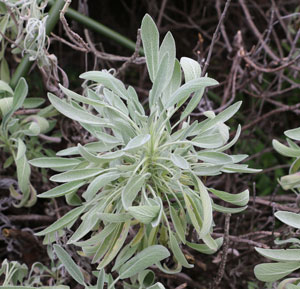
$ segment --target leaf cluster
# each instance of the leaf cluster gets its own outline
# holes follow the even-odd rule
[[[213,211],[228,213],[238,213],[246,208],[249,198],[248,189],[238,194],[233,194],[206,187],[204,177],[227,173],[250,173],[259,171],[239,163],[248,155],[231,155],[224,153],[237,142],[241,130],[239,125],[235,137],[229,141],[229,127],[225,124],[237,111],[242,103],[235,103],[217,115],[210,111],[205,112],[205,119],[200,122],[196,120],[192,122],[189,116],[201,99],[206,88],[219,84],[215,80],[206,76],[201,78],[201,68],[198,62],[183,56],[179,62],[176,58],[175,42],[169,31],[160,45],[157,27],[150,16],[146,15],[142,21],[141,34],[150,79],[153,85],[149,93],[148,108],[142,105],[135,90],[131,85],[127,87],[108,71],[92,71],[81,74],[81,78],[90,83],[82,96],[60,85],[68,99],[61,99],[50,93],[48,96],[51,103],[60,113],[76,121],[94,137],[95,141],[84,145],[79,144],[58,152],[56,157],[38,158],[30,161],[31,165],[42,168],[51,168],[59,173],[49,179],[62,184],[38,196],[42,198],[52,198],[65,196],[67,202],[76,207],[50,226],[37,234],[45,236],[44,243],[55,242],[55,236],[64,234],[63,229],[72,227],[78,219],[81,223],[67,242],[81,247],[83,255],[92,258],[92,263],[98,263],[97,270],[102,270],[114,260],[112,271],[118,272],[118,279],[131,278],[154,263],[161,270],[168,273],[180,272],[182,267],[191,268],[181,248],[185,245],[205,254],[213,254],[222,245],[222,238],[214,240],[211,235],[213,228]],[[220,205],[212,199],[211,195],[234,206],[229,207]],[[188,227],[193,227],[196,233],[187,239]],[[147,263],[140,263],[145,255]],[[161,264],[162,259],[167,259],[165,263]]]
[[[35,204],[36,200],[36,192],[30,181],[30,177],[31,169],[27,157],[28,153],[32,157],[37,157],[43,154],[41,150],[45,151],[38,141],[36,136],[49,132],[55,125],[56,121],[52,121],[47,119],[54,111],[52,107],[47,107],[41,110],[36,114],[22,116],[14,113],[22,107],[30,109],[38,107],[46,101],[41,98],[27,97],[28,89],[25,79],[21,77],[14,91],[6,82],[0,79],[0,147],[8,156],[2,167],[6,169],[14,163],[17,169],[18,187],[16,190],[12,185],[10,189],[11,194],[17,201],[14,206],[20,207],[25,206],[29,207]],[[23,142],[27,139],[35,139],[32,143],[29,141]]]

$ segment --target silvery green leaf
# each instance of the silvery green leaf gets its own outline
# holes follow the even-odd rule
[[[199,232],[199,236],[202,237],[203,236],[207,236],[210,231],[212,224],[213,220],[212,219],[212,204],[211,199],[206,188],[202,182],[198,177],[194,176],[196,185],[197,185],[199,192],[201,200],[203,210],[202,215],[203,221],[201,231]],[[203,240],[205,240],[204,237]]]
[[[200,132],[202,133],[212,128],[218,123],[220,122],[223,123],[230,119],[239,109],[242,103],[243,102],[239,101],[225,109],[225,110],[221,112],[215,117],[206,122],[201,128],[199,134]]]
[[[182,243],[186,243],[185,235],[185,231],[180,219],[178,215],[178,213],[171,205],[170,208],[170,214],[172,221],[173,224],[176,232]]]
[[[80,78],[97,82],[98,83],[103,85],[111,90],[125,100],[128,98],[127,91],[123,83],[118,79],[113,76],[113,75],[106,71],[90,71],[84,73],[80,75]]]
[[[273,140],[272,143],[273,146],[276,151],[285,156],[292,157],[300,157],[300,150],[298,149],[288,147],[282,144],[276,140]]]
[[[106,137],[104,137],[101,133],[100,138],[104,140],[102,141],[94,142],[86,144],[84,147],[90,152],[94,152],[98,153],[105,152],[109,151],[119,145],[121,145],[124,143],[116,138],[113,138],[115,139],[113,143],[113,140],[110,142],[106,141]],[[71,147],[60,151],[55,154],[58,156],[63,156],[78,155],[80,154],[77,146],[75,147]]]
[[[209,188],[208,190],[221,199],[229,203],[239,206],[244,206],[248,204],[249,198],[249,190],[246,190],[240,193],[236,194],[231,194],[223,191],[212,189],[214,188]]]
[[[231,157],[231,156],[228,155],[223,153],[217,152],[202,152],[202,151],[197,153],[197,158],[202,161],[205,162],[214,164],[218,165],[231,164],[233,161]]]
[[[69,224],[73,222],[77,217],[83,213],[86,208],[85,206],[82,206],[75,208],[70,211],[51,225],[45,229],[35,234],[35,235],[40,236],[42,236],[48,234],[52,232],[58,231],[60,229],[65,227]]]
[[[202,77],[202,78],[195,79],[190,81],[179,88],[175,91],[167,102],[165,106],[166,109],[170,108],[176,104],[180,103],[179,107],[187,100],[190,94],[197,91],[202,88],[210,86],[217,85],[218,83],[217,81],[211,78],[206,77]]]
[[[227,173],[258,173],[262,171],[261,169],[256,169],[248,168],[248,165],[240,164],[225,164],[221,171]]]
[[[206,149],[216,149],[221,147],[224,143],[219,133],[215,133],[210,135],[204,136],[200,136],[193,139],[192,138],[192,143],[194,146]]]
[[[279,182],[281,186],[284,190],[290,190],[288,189],[298,188],[300,185],[300,174],[299,172],[295,172],[297,173],[287,175],[282,177],[281,177]]]
[[[186,57],[182,57],[180,60],[180,64],[183,70],[185,78],[185,82],[187,83],[189,81],[193,79],[200,78],[201,76],[201,68],[200,64],[196,61],[190,58]]]
[[[95,178],[89,185],[87,189],[82,195],[82,197],[86,199],[88,201],[92,199],[98,192],[99,190],[113,181],[119,178],[122,175],[118,172],[113,172],[108,172],[100,175]]]
[[[193,200],[187,193],[183,191],[183,195],[185,203],[185,206],[190,219],[199,237],[200,237],[200,234],[202,222],[201,218]]]
[[[133,217],[130,214],[126,213],[97,213],[98,217],[102,220],[106,222],[113,223],[122,223],[131,219]]]
[[[72,244],[76,242],[82,238],[88,233],[92,230],[99,221],[99,217],[98,216],[95,212],[96,211],[94,208],[86,213],[85,212],[85,217],[82,222],[76,230],[72,236],[68,241],[67,244]],[[96,209],[98,208],[96,205]]]
[[[257,265],[254,269],[254,273],[257,279],[261,281],[268,282],[273,282],[278,280],[288,275],[294,271],[300,268],[300,262],[280,262],[276,263],[265,263]]]
[[[28,117],[27,117],[22,121],[23,123],[30,122],[31,122],[31,125],[37,125],[39,130],[41,133],[45,133],[49,128],[49,124],[48,120],[43,117],[42,117],[38,115],[32,115]]]
[[[82,205],[82,201],[80,197],[78,196],[77,191],[78,190],[73,190],[75,191],[72,191],[65,195],[65,199],[67,204],[71,206],[78,206]]]
[[[269,259],[274,261],[285,262],[300,262],[300,249],[269,249],[257,248],[256,246],[255,250],[261,255]]]
[[[12,107],[13,99],[13,97],[4,97],[6,98],[1,98],[0,101],[0,115],[4,116],[11,111]]]
[[[296,238],[288,238],[290,239],[283,240],[279,240],[275,239],[274,242],[276,245],[280,245],[292,243],[294,244],[292,245],[300,245],[300,239]],[[300,246],[296,246],[298,247]]]
[[[151,137],[151,135],[150,134],[147,134],[143,135],[139,135],[130,140],[123,150],[124,151],[129,151],[129,152],[140,148],[144,146],[144,145],[150,141]]]
[[[70,167],[70,168],[74,167],[80,163],[81,161],[80,159],[74,158],[70,158],[50,157],[40,157],[42,158],[37,158],[29,161],[30,164],[36,167],[45,168],[53,168],[53,169],[57,168],[61,168]]]
[[[290,139],[288,138],[286,139],[288,144],[291,148],[300,149],[300,146]]]
[[[124,154],[125,153],[121,151],[109,152],[104,154],[98,155],[97,156],[89,152],[85,147],[78,144],[78,150],[82,157],[90,162],[97,164],[101,164],[112,161],[112,160],[121,158]]]
[[[240,207],[238,208],[234,208],[226,207],[215,204],[212,205],[214,210],[218,212],[224,213],[228,213],[232,214],[239,213],[245,210],[246,208],[247,210],[247,206]]]
[[[291,212],[283,211],[279,211],[275,213],[275,217],[281,221],[282,222],[294,228],[300,229],[300,214],[298,214]]]
[[[28,129],[24,130],[24,134],[28,136],[36,136],[40,134],[40,128],[38,124],[34,122],[33,122],[29,125]]]
[[[14,94],[13,90],[12,89],[5,81],[1,80],[0,81],[0,91],[5,91],[12,95]]]
[[[222,147],[220,148],[218,148],[214,151],[218,152],[221,152],[226,150],[232,147],[237,141],[240,135],[241,131],[241,125],[238,125],[238,127],[235,135],[233,139],[228,143]]]
[[[45,99],[44,98],[34,97],[29,97],[31,98],[27,98],[24,100],[23,107],[27,109],[36,108],[43,104],[45,101]]]
[[[300,139],[300,128],[296,128],[294,129],[288,130],[284,132],[285,135],[290,138],[294,140],[295,140],[299,141]]]
[[[146,59],[147,69],[148,67],[149,76],[151,81],[154,82],[158,69],[159,63],[159,33],[155,23],[154,22],[150,15],[146,14],[143,19],[142,21],[141,30],[141,36],[144,50]]]
[[[179,168],[186,170],[190,169],[189,163],[182,157],[180,155],[172,154],[171,155],[170,159],[173,163],[173,164]]]
[[[94,176],[99,175],[102,171],[102,169],[100,168],[87,168],[83,169],[76,169],[72,170],[62,173],[55,175],[50,178],[51,181],[58,182],[68,182],[82,180],[87,179]]]
[[[54,188],[47,191],[38,195],[39,198],[51,198],[60,197],[69,193],[79,188],[85,184],[85,181],[72,181],[74,182],[70,182],[54,187]]]
[[[220,174],[221,170],[223,167],[223,165],[214,165],[207,163],[198,163],[193,165],[192,169],[195,175],[200,176],[211,176]]]
[[[156,197],[156,198],[152,200],[153,199],[149,199],[150,204],[152,201],[152,205],[158,205],[159,207],[159,211],[156,217],[152,220],[151,224],[153,228],[158,226],[161,222],[161,220],[164,210],[164,208],[162,200],[160,197]]]
[[[180,87],[181,83],[181,76],[182,74],[179,62],[176,58],[175,60],[174,68],[173,72],[172,77],[168,85],[164,91],[163,93],[162,100],[163,105],[165,106],[166,103],[172,94]]]
[[[81,273],[80,267],[76,265],[72,258],[70,256],[63,248],[56,244],[54,244],[54,250],[57,256],[64,266],[65,268],[75,281],[84,286],[86,285],[84,281],[84,277],[82,271]]]
[[[128,115],[128,111],[127,107],[121,99],[120,96],[111,91],[111,90],[104,88],[103,93],[104,91],[104,95],[109,102],[110,105],[108,106],[111,106],[123,113],[124,115]]]
[[[233,161],[233,163],[237,163],[242,161],[246,159],[246,158],[249,156],[245,154],[241,154],[239,155],[231,155],[231,157]]]
[[[152,265],[170,256],[170,254],[168,250],[164,247],[160,245],[153,245],[149,247],[148,247],[139,253],[134,257],[121,266],[120,270],[119,271],[119,278],[122,279],[129,278],[139,273],[147,268]]]
[[[132,206],[132,203],[135,199],[137,195],[143,186],[144,186],[145,182],[146,175],[145,174],[143,175],[135,175],[131,177],[128,181],[126,185],[122,191],[122,203],[125,210],[129,210],[127,209]]]
[[[213,254],[222,246],[223,242],[223,237],[221,237],[215,240],[215,241],[217,244],[217,249],[212,249],[205,244],[197,244],[189,242],[186,243],[189,247],[201,253],[206,254]]]
[[[175,237],[171,231],[169,231],[170,245],[170,247],[174,255],[177,260],[183,267],[187,268],[191,268],[195,267],[193,265],[188,263],[183,253],[182,252],[181,248],[180,248],[178,243]]]
[[[92,264],[98,262],[109,250],[113,245],[114,242],[117,235],[118,234],[120,234],[120,224],[118,224],[118,225],[111,234],[107,236],[108,237],[101,242],[98,242],[97,245],[96,245],[89,247],[83,247],[83,249],[86,255],[89,256],[93,256],[92,263]],[[101,269],[103,268],[98,268]]]
[[[149,104],[151,109],[154,105],[156,105],[162,92],[166,87],[168,85],[167,78],[169,77],[168,72],[168,67],[169,55],[170,54],[166,53],[161,61],[157,74],[155,77],[152,88],[150,91],[149,96]]]
[[[80,109],[77,108],[60,99],[54,95],[50,93],[48,93],[48,97],[51,103],[59,112],[68,117],[72,119],[80,122],[85,123],[103,126],[108,127],[112,127],[112,125],[105,120],[98,117],[84,110]]]
[[[189,116],[196,107],[197,107],[201,100],[205,90],[206,89],[202,88],[198,90],[200,91],[196,91],[189,102],[185,109],[181,115],[180,120],[182,120]]]
[[[26,152],[26,147],[24,143],[21,139],[18,139],[18,147],[17,152],[16,161],[24,157]]]
[[[300,158],[297,158],[292,164],[289,170],[289,174],[292,174],[297,173],[300,169]]]
[[[129,214],[142,223],[147,224],[149,224],[158,214],[160,210],[160,207],[158,206],[152,206],[142,205],[140,206],[134,206],[128,207],[128,210]]]
[[[26,150],[26,149],[25,145],[21,139],[18,139],[18,149],[17,156],[15,161],[17,169],[17,172],[18,184],[21,191],[24,194],[22,198],[23,198],[22,203],[27,199],[29,198],[30,188],[30,175],[31,171],[25,154]]]
[[[139,285],[144,287],[145,288],[149,288],[149,286],[153,285],[153,284],[155,280],[155,275],[153,271],[149,270],[144,270],[138,274],[138,279]]]
[[[168,69],[168,72],[173,72],[175,63],[176,55],[176,50],[175,41],[171,33],[168,31],[163,40],[159,50],[159,62],[161,65],[162,59],[163,59],[165,54],[168,54],[168,61],[167,65]],[[166,85],[168,85],[172,77],[172,75],[171,73],[167,73],[168,77],[166,80]]]
[[[104,227],[104,229],[97,233],[87,240],[82,241],[78,242],[75,242],[76,245],[79,246],[83,247],[92,246],[96,244],[101,243],[106,239],[107,239],[110,234],[120,225],[116,223],[111,223]]]
[[[100,271],[98,275],[96,287],[95,289],[104,289],[105,275],[105,270],[104,269],[100,270]]]
[[[24,78],[22,78],[24,77],[20,78],[15,89],[13,99],[13,112],[14,112],[20,108],[23,104],[28,92],[28,86]]]
[[[208,234],[202,237],[203,242],[212,250],[217,251],[218,247],[218,245],[216,241],[217,240],[214,240],[211,236],[209,232]]]
[[[112,269],[112,271],[118,270],[124,263],[134,255],[138,248],[138,246],[131,246],[131,242],[124,247],[123,248],[118,255],[115,261],[115,263]]]
[[[101,107],[105,105],[100,101],[98,100],[94,100],[87,97],[85,97],[79,94],[74,92],[74,91],[68,89],[59,84],[59,86],[63,93],[68,96],[68,97],[77,101],[80,102],[91,105],[99,106]]]
[[[127,90],[129,95],[128,94],[129,99],[127,100],[131,100],[135,107],[135,109],[140,115],[145,116],[145,112],[143,106],[139,101],[138,96],[135,90],[132,86],[129,86]]]
[[[97,268],[98,270],[101,269],[102,269],[110,263],[116,256],[118,254],[126,239],[129,231],[130,225],[130,221],[125,221],[125,223],[123,223],[123,226],[120,226],[120,230],[119,231],[116,235],[115,238],[111,243],[112,245],[107,252],[104,257],[99,264]]]
[[[177,130],[176,132],[172,133],[171,138],[170,138],[172,142],[180,140],[182,141],[186,140],[187,137],[191,136],[191,134],[196,126],[199,124],[197,123],[199,122],[195,121],[191,124],[190,125],[185,122],[183,122],[182,128]]]
[[[122,140],[116,137],[106,133],[102,132],[98,132],[98,134],[99,140],[105,144],[113,144],[118,145],[122,144]],[[85,146],[88,147],[92,144],[93,144],[93,143],[90,143]],[[94,144],[98,144],[98,142],[95,142]]]

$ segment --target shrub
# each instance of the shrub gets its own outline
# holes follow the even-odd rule
[[[29,162],[34,166],[52,169],[61,173],[51,176],[51,180],[62,184],[38,196],[42,198],[53,198],[65,196],[68,203],[76,207],[47,228],[36,235],[45,236],[46,244],[55,241],[57,235],[62,236],[64,228],[71,228],[78,219],[82,221],[67,243],[81,247],[83,256],[92,257],[92,263],[98,263],[97,270],[102,270],[115,259],[112,271],[117,271],[119,276],[114,282],[120,279],[131,278],[153,264],[168,273],[180,272],[182,267],[191,268],[181,249],[182,243],[204,254],[213,254],[222,245],[222,238],[214,240],[211,235],[213,227],[213,211],[228,213],[238,213],[246,208],[249,197],[248,189],[236,195],[206,187],[204,181],[205,176],[213,176],[223,173],[250,173],[258,171],[238,163],[247,157],[246,155],[229,155],[225,153],[238,139],[241,130],[239,125],[234,138],[229,142],[229,127],[225,124],[239,109],[241,102],[235,103],[217,115],[210,111],[205,112],[206,119],[200,122],[191,120],[190,115],[201,99],[206,87],[217,85],[217,81],[206,76],[201,78],[201,66],[195,61],[185,57],[178,61],[175,56],[175,42],[169,31],[159,46],[159,32],[150,16],[146,15],[142,21],[141,34],[149,76],[153,84],[149,97],[147,110],[140,102],[133,86],[126,86],[106,70],[85,72],[80,77],[90,83],[82,96],[64,87],[60,87],[68,99],[63,100],[50,93],[48,97],[53,106],[62,114],[80,123],[96,141],[86,144],[68,148],[58,152],[56,157],[39,158]],[[226,207],[216,204],[212,199],[209,192],[224,201],[237,207]],[[193,226],[197,235],[186,238],[188,226]],[[168,259],[163,265],[159,262],[171,256],[167,248],[171,250],[174,259]],[[182,68],[186,82],[182,86]]]

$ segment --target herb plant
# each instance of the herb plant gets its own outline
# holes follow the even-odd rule
[[[300,259],[299,255],[300,251],[300,242],[299,238],[293,238],[295,237],[284,240],[277,240],[274,242],[278,245],[284,245],[290,247],[287,249],[266,249],[256,248],[256,251],[263,256],[277,263],[265,263],[257,265],[254,270],[255,275],[259,280],[267,282],[275,282],[285,277],[300,268]],[[287,137],[288,146],[285,145],[276,140],[273,140],[273,146],[276,151],[285,156],[295,158],[295,159],[290,168],[289,175],[283,176],[279,181],[279,182],[284,190],[292,190],[298,198],[300,186],[300,177],[299,173],[300,161],[300,148],[294,141],[300,141],[300,128],[289,130],[284,133]],[[275,217],[287,225],[296,229],[300,229],[300,215],[292,212],[279,211],[275,213]],[[294,278],[286,278],[278,284],[277,289],[293,289],[300,288],[300,277],[296,277]]]
[[[52,129],[56,122],[48,120],[46,116],[53,114],[53,108],[48,107],[35,114],[23,115],[14,114],[22,107],[28,109],[39,107],[45,100],[41,98],[27,97],[28,89],[25,79],[21,77],[14,91],[6,82],[0,80],[0,147],[7,156],[6,160],[3,165],[3,168],[6,169],[14,163],[17,169],[18,189],[11,186],[10,189],[11,195],[16,199],[15,206],[20,207],[24,206],[31,207],[36,201],[36,192],[30,181],[30,176],[31,170],[28,161],[28,157],[35,158],[42,155],[42,151],[52,153],[46,149],[43,149],[37,138],[41,134],[46,133]],[[25,145],[24,140],[27,139]]]
[[[224,152],[237,142],[241,130],[239,125],[234,138],[229,142],[229,127],[225,124],[239,109],[241,102],[235,103],[216,116],[211,110],[204,113],[206,119],[200,122],[196,120],[192,121],[190,115],[201,99],[207,87],[218,85],[217,81],[206,76],[202,77],[199,63],[189,58],[183,57],[179,62],[176,58],[175,44],[172,34],[168,32],[160,45],[157,27],[150,16],[146,15],[142,21],[141,34],[150,79],[153,85],[149,93],[147,109],[142,105],[133,86],[126,86],[107,70],[84,72],[80,77],[89,83],[82,96],[62,86],[60,88],[68,98],[63,100],[50,93],[48,95],[50,102],[59,112],[76,121],[91,134],[95,141],[84,145],[79,145],[59,151],[56,157],[38,158],[29,162],[34,166],[51,169],[60,172],[49,179],[61,184],[54,188],[39,195],[40,198],[54,198],[64,196],[75,208],[47,228],[36,235],[45,236],[45,242],[50,243],[63,234],[63,228],[72,228],[77,219],[81,222],[79,226],[68,240],[68,244],[74,244],[82,248],[81,254],[92,258],[92,263],[98,263],[98,270],[102,270],[114,260],[112,271],[117,271],[119,276],[114,283],[121,279],[132,278],[151,265],[156,264],[163,272],[172,273],[180,272],[182,267],[191,268],[180,247],[184,245],[206,254],[213,254],[222,245],[222,238],[214,240],[211,235],[213,228],[213,211],[228,213],[238,213],[246,208],[249,197],[248,189],[236,195],[205,186],[205,177],[218,175],[222,173],[247,173],[258,172],[244,164],[238,164],[248,155],[229,155]],[[230,204],[236,207],[225,207],[218,204],[212,199],[210,193]],[[187,231],[191,226],[197,233],[187,237]],[[186,82],[182,85],[182,70]],[[165,258],[164,264],[159,263]]]

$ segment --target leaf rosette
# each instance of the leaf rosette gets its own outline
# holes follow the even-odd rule
[[[94,263],[98,263],[98,270],[115,260],[114,270],[127,277],[123,264],[139,252],[158,244],[169,248],[177,265],[175,269],[160,264],[161,259],[153,261],[161,270],[174,273],[180,271],[182,266],[189,268],[194,265],[188,263],[180,247],[183,243],[200,252],[208,254],[215,252],[222,244],[222,239],[214,240],[211,236],[213,225],[213,210],[228,213],[236,213],[245,209],[249,198],[248,190],[238,194],[232,194],[206,187],[203,180],[204,176],[213,176],[223,173],[250,173],[258,171],[240,163],[247,155],[229,155],[225,153],[238,139],[241,130],[239,125],[234,139],[229,140],[229,127],[225,124],[239,109],[241,102],[235,103],[217,115],[212,112],[205,112],[206,119],[200,122],[196,120],[192,122],[189,116],[199,103],[206,88],[217,85],[217,81],[206,76],[201,78],[201,68],[198,62],[185,57],[178,61],[175,56],[175,44],[172,34],[168,31],[160,46],[158,28],[148,14],[142,21],[141,34],[149,76],[153,84],[149,94],[147,110],[140,102],[135,89],[131,86],[126,87],[122,82],[106,70],[85,72],[79,77],[92,84],[85,89],[85,93],[81,95],[61,86],[67,98],[63,100],[50,93],[49,100],[58,111],[81,124],[96,141],[65,149],[57,153],[57,157],[36,159],[30,162],[33,166],[49,168],[61,172],[50,179],[62,184],[38,196],[42,198],[66,196],[68,203],[77,207],[37,235],[45,235],[48,242],[55,239],[55,234],[66,227],[70,228],[77,219],[81,218],[81,223],[69,240],[69,244],[75,244],[81,247],[84,255],[92,257]],[[197,234],[197,238],[187,240],[186,235],[188,226],[193,226]],[[236,207],[224,207],[215,203],[209,193],[230,204]],[[185,81],[182,85],[182,71]],[[76,194],[79,189],[82,194]]]

